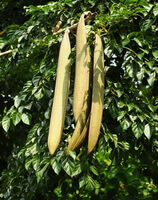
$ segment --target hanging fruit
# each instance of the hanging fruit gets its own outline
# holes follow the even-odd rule
[[[50,154],[53,155],[59,144],[62,135],[65,118],[69,90],[70,84],[70,72],[71,62],[69,58],[70,52],[71,54],[71,49],[69,37],[69,30],[67,29],[64,34],[64,35],[60,48],[58,61],[57,76],[56,81],[54,98],[52,108],[52,110],[50,122],[48,140],[48,146]]]
[[[97,33],[96,35],[94,51],[94,56],[93,75],[93,81],[92,100],[92,105],[91,110],[90,123],[88,139],[88,153],[90,153],[94,148],[98,140],[101,125],[103,109],[104,101],[104,55],[102,43],[100,36]]]

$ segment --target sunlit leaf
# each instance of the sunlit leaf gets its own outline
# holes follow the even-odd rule
[[[12,120],[14,125],[16,126],[21,120],[21,113],[17,112],[14,112],[12,116]]]
[[[61,169],[61,165],[55,158],[51,160],[51,164],[54,171],[57,175],[60,173]]]
[[[144,128],[144,133],[146,137],[150,140],[151,136],[151,129],[149,124],[146,124]]]
[[[66,157],[62,163],[62,167],[67,174],[71,176],[73,173],[75,166],[75,164],[73,160],[68,157]]]
[[[142,136],[144,129],[144,127],[142,123],[138,122],[134,122],[132,125],[132,130],[136,138],[138,139]]]
[[[30,122],[31,118],[29,114],[27,114],[23,113],[22,116],[22,120],[25,124],[30,125]]]
[[[7,132],[9,130],[10,126],[10,117],[6,115],[6,116],[3,117],[2,121],[2,125],[3,129]]]

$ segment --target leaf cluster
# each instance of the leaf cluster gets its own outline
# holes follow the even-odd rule
[[[155,1],[137,0],[110,0],[106,1],[100,0],[86,0],[82,1],[76,0],[63,0],[50,2],[44,5],[30,6],[25,7],[26,13],[26,19],[22,25],[10,25],[5,28],[5,32],[0,36],[0,51],[6,51],[11,48],[13,53],[0,57],[0,128],[1,136],[0,147],[1,153],[0,158],[2,174],[0,178],[1,184],[0,197],[8,200],[17,199],[27,199],[32,200],[41,199],[45,200],[54,199],[92,199],[96,198],[101,199],[156,199],[158,192],[157,184],[158,148],[158,94],[157,90],[158,82],[158,41],[157,37],[158,11],[158,5]],[[88,24],[90,31],[88,41],[91,46],[95,32],[100,32],[103,40],[105,57],[105,97],[102,127],[98,145],[90,156],[86,155],[86,145],[77,151],[72,151],[68,157],[64,152],[68,137],[74,132],[74,121],[72,113],[72,89],[71,85],[64,131],[61,142],[55,155],[51,157],[48,153],[47,142],[48,130],[56,73],[58,55],[62,34],[53,35],[52,31],[59,20],[62,20],[62,29],[77,22],[82,12],[88,10],[96,12],[96,16]],[[71,41],[73,48],[71,56],[73,61],[71,82],[74,82],[75,29],[71,35]]]

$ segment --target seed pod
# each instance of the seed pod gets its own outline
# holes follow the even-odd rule
[[[57,76],[56,81],[54,99],[53,103],[51,116],[50,123],[48,139],[48,146],[50,154],[53,155],[59,144],[61,137],[63,129],[65,118],[66,109],[70,84],[70,72],[71,62],[69,58],[70,52],[71,54],[71,49],[69,37],[69,32],[70,31],[66,30],[60,47],[58,62]]]
[[[85,102],[79,117],[77,121],[75,129],[73,134],[71,138],[70,139],[67,149],[67,154],[69,150],[74,150],[74,147],[77,141],[80,136],[80,134],[81,134],[86,122],[86,118],[87,114],[86,115],[87,109],[87,102]]]
[[[67,153],[68,155],[68,150],[75,150],[84,140],[86,136],[87,133],[86,128],[83,127],[87,127],[86,121],[89,114],[91,102],[91,93],[90,89],[92,66],[91,62],[90,49],[88,45],[88,50],[86,55],[87,57],[87,67],[88,69],[87,74],[85,78],[84,85],[85,83],[85,92],[83,102],[83,107],[81,109],[80,114],[78,118],[74,132],[69,142],[67,149]],[[83,139],[80,139],[80,135],[81,137]],[[82,81],[80,84],[82,85]],[[81,136],[81,134],[85,136]],[[82,130],[84,129],[84,131]],[[82,133],[83,132],[85,133]],[[79,141],[80,140],[82,141]],[[77,142],[78,141],[80,142]]]
[[[83,129],[82,132],[78,138],[76,142],[73,146],[72,150],[74,150],[81,146],[81,145],[84,141],[86,137],[88,128],[89,127],[90,115],[89,116]]]
[[[90,119],[90,123],[88,139],[88,153],[90,153],[94,148],[98,140],[101,125],[103,109],[104,99],[104,55],[102,43],[100,36],[96,34],[95,46],[94,51],[94,57],[93,76],[93,82],[92,101],[91,114]]]
[[[88,88],[86,84],[86,80],[89,76],[89,72],[87,56],[88,52],[86,36],[86,31],[84,19],[85,13],[83,13],[80,18],[77,29],[76,42],[76,62],[75,77],[74,90],[73,109],[75,121],[77,122],[79,116],[82,109],[85,96],[85,93],[87,93]]]

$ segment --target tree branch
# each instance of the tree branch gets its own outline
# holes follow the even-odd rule
[[[64,29],[61,29],[58,31],[57,32],[53,31],[53,35],[55,35],[59,34],[63,32],[67,29],[72,30],[76,29],[78,25],[78,23],[77,23],[73,25]],[[88,11],[86,13],[85,11],[85,16],[87,15],[86,19],[85,17],[85,23],[86,22],[93,18],[93,16],[97,13],[93,13],[89,11]]]
[[[59,21],[56,26],[52,32],[54,33],[58,31],[60,28],[62,24],[62,21]]]
[[[7,50],[9,51],[2,52],[1,51],[0,56],[6,55],[12,52],[12,50]]]
[[[78,25],[78,23],[74,24],[71,26],[64,29],[60,29],[60,28],[62,24],[62,23],[63,22],[59,21],[56,26],[54,30],[53,31],[53,35],[55,35],[59,34],[63,32],[67,29],[72,30],[76,29]],[[96,13],[97,12],[93,13],[91,11],[87,11],[84,13],[86,17],[84,21],[86,22],[93,18],[93,17]],[[7,50],[9,51],[2,52],[1,51],[0,56],[6,55],[12,52],[12,50]]]

